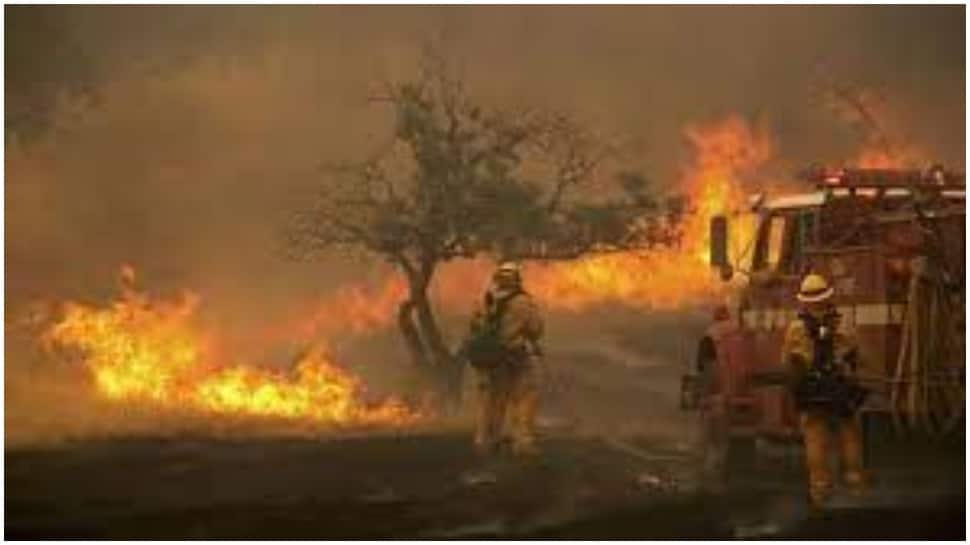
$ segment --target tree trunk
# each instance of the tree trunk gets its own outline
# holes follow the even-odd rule
[[[411,263],[402,260],[400,264],[407,278],[409,290],[408,299],[400,305],[398,319],[399,327],[407,345],[413,362],[435,386],[447,407],[454,408],[459,405],[461,393],[461,369],[445,343],[433,312],[428,296],[428,288],[433,275],[435,262],[431,260],[422,261],[420,268],[413,267]]]
[[[426,370],[429,365],[428,354],[419,332],[414,322],[414,304],[411,299],[407,299],[400,304],[398,314],[398,325],[408,350],[413,365],[418,369],[422,371]]]
[[[457,407],[461,400],[462,369],[443,339],[426,293],[415,294],[414,304],[417,321],[425,346],[429,351],[433,372],[442,389],[446,402],[453,408]]]
[[[451,354],[443,339],[426,294],[422,293],[417,296],[414,302],[417,321],[426,347],[430,350],[435,366],[444,363],[451,358]]]

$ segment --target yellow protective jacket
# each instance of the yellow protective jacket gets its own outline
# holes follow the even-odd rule
[[[540,351],[540,342],[544,332],[544,325],[540,311],[532,296],[524,292],[513,295],[505,304],[505,308],[500,321],[498,331],[500,340],[505,347],[517,352],[532,355],[538,355]],[[473,330],[481,325],[487,313],[495,310],[483,304],[474,314],[471,326]],[[493,305],[503,298],[510,295],[499,292],[493,292]]]
[[[796,317],[788,325],[782,344],[782,357],[789,375],[789,384],[794,385],[804,376],[814,359],[815,345],[804,322],[800,317]],[[844,326],[840,319],[829,325],[833,331],[833,350],[836,361],[845,362],[850,354],[857,350],[857,343],[853,333]],[[840,370],[849,375],[853,374],[853,369],[844,368]]]

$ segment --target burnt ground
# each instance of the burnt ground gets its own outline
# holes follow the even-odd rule
[[[381,538],[435,537],[714,538],[747,537],[887,538],[965,538],[964,456],[962,447],[934,450],[898,448],[871,457],[878,478],[870,495],[859,501],[837,496],[827,511],[810,513],[803,500],[798,460],[790,455],[751,466],[737,466],[723,495],[700,494],[692,482],[692,464],[683,453],[660,451],[639,443],[637,455],[595,439],[550,439],[541,460],[525,464],[505,458],[490,465],[495,482],[476,480],[479,464],[462,434],[436,434],[307,440],[128,439],[75,442],[47,448],[7,448],[5,452],[5,538]]]

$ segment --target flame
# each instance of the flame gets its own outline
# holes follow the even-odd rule
[[[417,421],[423,415],[395,398],[365,403],[362,382],[333,362],[319,345],[307,351],[289,373],[234,362],[216,342],[217,336],[197,325],[198,297],[189,293],[173,300],[157,300],[134,288],[135,270],[127,266],[122,268],[120,298],[105,308],[69,301],[59,319],[44,333],[49,345],[75,350],[89,371],[97,394],[118,403],[148,403],[170,409],[196,411],[202,414],[286,419],[328,426],[403,425]],[[733,287],[717,278],[708,263],[709,219],[716,214],[734,214],[747,200],[743,179],[772,156],[772,143],[766,132],[734,116],[714,122],[688,127],[684,134],[693,151],[693,160],[685,169],[679,185],[685,191],[689,209],[681,224],[680,244],[671,248],[594,255],[568,262],[526,263],[526,287],[547,309],[577,311],[606,303],[618,303],[633,307],[675,309],[719,302]],[[284,323],[281,330],[302,339],[375,330],[392,324],[399,304],[407,295],[407,287],[399,275],[387,275],[381,284],[345,286],[295,323]],[[434,282],[432,297],[451,311],[468,311],[481,294],[492,268],[486,260],[473,260],[444,266]],[[734,255],[753,236],[754,222],[733,221],[732,244]]]
[[[676,247],[591,255],[568,262],[526,263],[524,269],[526,288],[546,309],[578,312],[596,305],[615,303],[646,309],[680,309],[722,302],[737,285],[723,282],[709,264],[709,222],[714,215],[725,214],[733,216],[729,254],[739,259],[753,240],[756,226],[753,215],[737,213],[746,208],[748,192],[744,182],[747,175],[764,165],[773,155],[773,141],[765,127],[752,124],[736,115],[710,122],[688,126],[684,135],[693,155],[677,184],[686,194],[689,212],[682,220],[680,242]],[[286,331],[301,330],[303,336],[324,335],[335,329],[360,333],[391,325],[401,301],[407,296],[407,285],[399,275],[388,270],[382,284],[345,288],[323,301],[294,321],[298,326],[285,326]],[[470,312],[487,284],[493,265],[484,258],[447,263],[438,273],[432,285],[432,298],[450,313],[462,314]]]
[[[134,270],[126,266],[122,271],[122,286],[120,299],[104,308],[73,302],[66,303],[62,317],[51,325],[43,337],[48,345],[76,351],[91,374],[96,391],[105,398],[119,402],[148,402],[165,408],[196,411],[207,414],[279,418],[342,426],[377,425],[399,425],[414,422],[419,415],[394,398],[375,403],[362,402],[363,387],[359,380],[331,361],[321,346],[313,347],[300,357],[292,373],[238,364],[221,364],[216,361],[213,336],[201,332],[194,321],[199,301],[197,296],[187,293],[174,301],[154,300],[133,288]]]
[[[633,307],[670,309],[707,304],[722,298],[732,287],[719,279],[709,265],[709,220],[717,214],[734,214],[743,208],[747,197],[742,177],[764,164],[772,155],[773,143],[764,127],[754,127],[737,115],[712,122],[689,126],[684,133],[693,153],[693,161],[685,170],[679,186],[685,189],[690,212],[683,220],[680,244],[672,248],[594,255],[574,261],[535,266],[528,278],[529,288],[547,307],[577,310],[605,302],[619,302]],[[755,225],[752,217],[739,216],[732,221],[730,253],[736,257],[753,237]]]
[[[382,282],[342,286],[333,293],[294,313],[294,318],[271,331],[273,338],[294,338],[307,339],[352,334],[362,334],[389,326],[393,321],[400,304],[407,296],[407,283],[392,271],[386,271]]]
[[[927,164],[927,155],[912,145],[901,147],[897,149],[887,150],[882,147],[867,144],[848,164],[861,168],[893,169],[918,167]]]
[[[857,128],[862,139],[860,150],[842,162],[847,165],[862,168],[912,168],[926,165],[931,155],[910,139],[910,134],[899,106],[878,90],[871,88],[833,88],[825,96],[827,105],[839,119]]]

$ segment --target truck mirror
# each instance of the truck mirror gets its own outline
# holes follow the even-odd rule
[[[722,215],[716,215],[711,218],[710,223],[710,233],[709,262],[712,267],[716,267],[723,270],[730,266],[727,253],[728,229],[728,222],[726,217]]]

